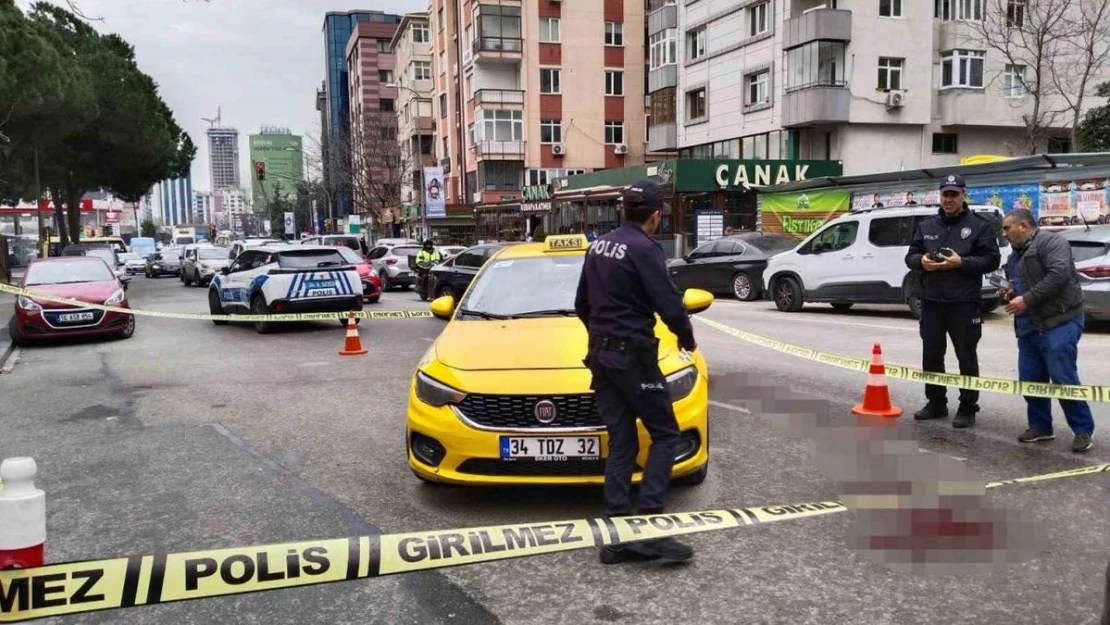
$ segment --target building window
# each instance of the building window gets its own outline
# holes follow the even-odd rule
[[[419,135],[420,149],[420,153],[423,155],[432,155],[434,144],[433,136],[429,135]]]
[[[449,158],[449,148],[448,137],[442,137],[442,154],[439,156],[442,158]]]
[[[499,141],[504,142],[521,141],[523,136],[522,121],[522,111],[494,110],[482,110],[477,129],[477,141]]]
[[[481,5],[474,2],[474,16],[477,23],[477,39],[480,50],[512,52],[522,52],[521,11],[519,7],[500,6],[489,4]]]
[[[624,143],[624,121],[605,121],[605,143],[611,145]]]
[[[623,46],[623,24],[619,22],[605,22],[605,45],[614,46]]]
[[[394,75],[392,70],[378,70],[379,82],[387,84],[392,84],[394,81]],[[357,73],[356,76],[357,79]]]
[[[440,118],[447,118],[447,94],[440,94],[439,103],[440,101]]]
[[[389,40],[382,39],[378,39],[376,42],[376,48],[379,53],[390,53],[392,50]]]
[[[586,173],[584,169],[574,169],[548,168],[546,169],[531,169],[527,171],[528,183],[529,186],[547,186],[554,183],[556,180],[570,176]]]
[[[389,98],[380,98],[379,101],[379,110],[383,112],[392,112],[395,110],[394,105],[394,100]]]
[[[426,61],[413,61],[412,65],[413,69],[413,80],[430,80],[432,77],[431,63]]]
[[[763,70],[756,73],[745,76],[745,85],[746,89],[745,98],[745,106],[753,106],[771,103],[770,82],[770,70]]]
[[[815,41],[787,51],[786,89],[791,90],[808,88],[818,86],[844,86],[845,56],[846,44],[841,42]]]
[[[898,58],[880,57],[878,61],[878,79],[877,88],[885,91],[902,89],[902,73],[904,65],[904,59]]]
[[[1007,0],[1006,19],[1006,23],[1007,27],[1020,28],[1024,26],[1024,17],[1027,0]]]
[[[650,52],[650,69],[655,70],[667,65],[676,63],[676,47],[677,29],[670,28],[650,36],[649,40]]]
[[[983,88],[984,51],[970,50],[955,50],[942,53],[942,74],[941,87],[946,88]]]
[[[557,94],[561,93],[560,85],[561,75],[560,69],[554,68],[540,68],[540,93],[547,94]]]
[[[443,32],[445,22],[444,17],[444,9],[442,8],[438,10],[437,19],[437,27],[438,31]]]
[[[423,24],[414,24],[412,27],[412,43],[428,43],[430,38],[427,26]]]
[[[879,15],[883,17],[902,17],[902,0],[879,0]]]
[[[958,135],[951,133],[934,133],[932,136],[932,152],[938,154],[958,154]]]
[[[1003,74],[1003,92],[1005,97],[1020,97],[1025,96],[1027,92],[1025,80],[1025,75],[1026,65],[1021,65],[1007,64]]]
[[[686,34],[686,42],[687,60],[693,60],[704,57],[706,53],[707,39],[707,27],[704,26]]]
[[[1070,153],[1071,151],[1071,145],[1069,137],[1049,137],[1047,141],[1047,153],[1053,154]]]
[[[651,94],[650,116],[652,125],[658,125],[675,122],[676,110],[676,90],[673,86]]]
[[[546,43],[560,43],[560,18],[541,17],[539,21],[539,41]]]
[[[769,31],[769,2],[764,2],[748,7],[749,25],[749,35],[753,37],[765,33]]]
[[[608,96],[621,96],[625,93],[623,91],[624,81],[624,71],[619,71],[605,70],[605,94]]]
[[[984,6],[985,0],[936,0],[936,16],[945,21],[959,20],[960,21],[982,21],[984,17]]]
[[[685,100],[686,118],[687,122],[705,120],[707,113],[707,101],[706,88],[704,87],[685,93]]]
[[[562,143],[561,120],[541,120],[540,125],[540,131],[541,143],[545,144]]]

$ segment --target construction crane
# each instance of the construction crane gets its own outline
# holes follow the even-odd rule
[[[217,114],[215,118],[200,118],[204,121],[209,122],[211,128],[215,128],[220,127],[221,119],[221,107],[218,107]]]

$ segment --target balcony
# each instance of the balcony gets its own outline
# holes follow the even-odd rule
[[[677,132],[677,125],[673,122],[667,122],[650,126],[647,150],[649,152],[672,151],[678,149]]]
[[[477,36],[472,43],[472,49],[474,62],[513,63],[518,63],[522,60],[523,46],[523,40],[518,37],[484,36]]]
[[[783,96],[782,111],[782,124],[783,128],[801,127],[849,121],[850,91],[842,81],[827,81],[799,87],[787,91]]]
[[[481,160],[492,160],[523,161],[525,152],[525,141],[506,141],[480,140],[475,142],[474,147],[476,156]]]
[[[851,41],[852,23],[852,11],[832,9],[814,9],[796,17],[784,21],[784,28],[783,49],[787,50],[814,41]]]
[[[524,103],[524,92],[520,90],[494,89],[480,89],[475,92],[475,105],[480,107],[484,105],[499,108],[508,108],[523,107]]]

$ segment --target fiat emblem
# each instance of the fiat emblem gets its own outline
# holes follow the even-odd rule
[[[537,421],[543,424],[549,424],[553,422],[558,414],[554,403],[548,400],[543,400],[536,403],[534,407],[534,415]]]

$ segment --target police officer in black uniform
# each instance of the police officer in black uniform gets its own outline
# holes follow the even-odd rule
[[[941,207],[937,215],[923,219],[916,228],[905,262],[910,269],[919,272],[917,293],[921,300],[920,332],[923,343],[923,367],[925,371],[944,373],[947,337],[951,337],[962,375],[979,376],[977,347],[982,331],[982,298],[983,276],[999,268],[1001,259],[996,226],[990,219],[971,211],[966,201],[966,186],[961,175],[947,175],[941,182]],[[944,418],[948,416],[946,386],[926,385],[927,405],[913,415],[919,420]],[[960,402],[952,427],[965,428],[973,426],[978,409],[979,391],[960,389]]]
[[[668,275],[663,249],[650,237],[668,211],[659,185],[645,179],[629,187],[623,195],[623,225],[594,242],[588,250],[577,292],[575,311],[589,331],[589,348],[585,362],[590,369],[597,410],[609,433],[609,453],[606,461],[604,490],[608,517],[632,515],[631,482],[639,449],[636,419],[641,419],[652,440],[639,492],[637,514],[663,513],[665,492],[668,486],[680,435],[666,383],[658,365],[658,342],[653,331],[657,312],[685,350],[696,350],[692,325],[681,296]],[[688,561],[693,555],[692,549],[670,537],[601,548],[601,561],[608,564],[632,560]]]

